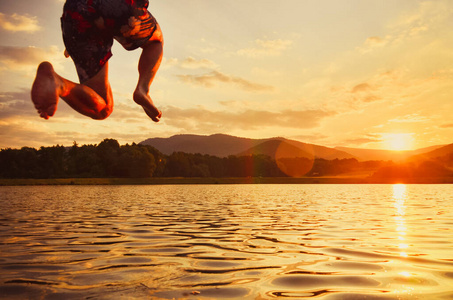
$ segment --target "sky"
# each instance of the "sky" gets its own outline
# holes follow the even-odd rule
[[[62,100],[54,117],[44,120],[39,117],[30,100],[30,90],[39,62],[49,60],[59,74],[73,81],[78,81],[72,60],[65,58],[60,26],[60,19],[64,0],[1,0],[0,8],[0,148],[13,148],[81,144],[97,144],[106,138],[116,139],[122,144],[140,142],[148,138],[167,137],[177,134],[196,134],[207,135],[219,133],[251,138],[283,137],[324,146],[401,150],[414,149],[453,143],[453,0],[416,1],[344,0],[150,0],[149,9],[161,26],[165,41],[163,62],[151,87],[151,97],[164,114],[160,123],[154,123],[132,99],[138,76],[137,67],[140,50],[126,51],[116,41],[109,64],[109,76],[115,103],[114,111],[108,119],[99,121],[77,114]]]

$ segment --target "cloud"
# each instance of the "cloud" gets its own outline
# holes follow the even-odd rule
[[[131,105],[116,101],[112,115],[113,119],[114,118],[119,122],[126,124],[132,124],[143,123],[144,118],[147,118],[144,111],[141,106],[137,105],[131,101]]]
[[[357,85],[352,88],[351,93],[365,92],[370,90],[372,89],[370,85],[367,83],[362,83]]]
[[[330,136],[325,135],[321,133],[316,133],[314,134],[296,135],[290,136],[289,138],[307,142],[312,142],[317,141],[324,140]]]
[[[9,118],[16,117],[34,116],[38,117],[38,116],[30,98],[30,91],[24,89],[20,92],[16,92],[0,93],[0,120],[4,120]]]
[[[453,129],[453,123],[448,123],[440,125],[440,128],[451,129]]]
[[[382,137],[380,135],[374,134],[368,134],[364,136],[357,138],[344,140],[343,143],[345,145],[350,145],[359,146],[366,145],[372,143],[379,143],[383,141]]]
[[[210,69],[214,69],[218,66],[212,61],[207,59],[200,59],[198,60],[192,57],[188,57],[180,63],[180,65],[182,68],[191,69],[206,68]]]
[[[334,112],[319,110],[307,110],[297,111],[293,110],[275,111],[253,110],[249,109],[241,112],[221,111],[212,111],[201,107],[184,109],[171,106],[164,109],[166,118],[165,122],[167,125],[179,128],[184,128],[189,132],[207,132],[218,131],[227,132],[233,129],[248,130],[252,130],[275,127],[292,128],[302,129],[303,128],[316,128],[324,118],[335,115]]]
[[[219,105],[220,104],[228,108],[242,108],[247,105],[244,105],[243,101],[235,100],[228,100],[226,101],[219,101]]]
[[[411,114],[392,119],[387,122],[398,123],[416,123],[429,121],[430,119],[426,117],[420,115],[416,113],[412,114]]]
[[[181,61],[176,58],[166,59],[163,64],[166,67],[176,66],[185,69],[190,69],[194,70],[199,69],[206,69],[210,71],[203,74],[196,74],[176,75],[180,80],[186,83],[203,86],[203,87],[212,88],[218,83],[223,83],[235,85],[244,90],[254,92],[271,91],[275,88],[271,86],[252,82],[240,77],[228,75],[217,70],[218,65],[209,59],[196,59],[192,57],[188,57]]]
[[[341,94],[343,90],[349,98],[353,100],[354,104],[359,103],[366,104],[379,101],[392,101],[393,104],[400,103],[407,98],[409,94],[418,93],[413,90],[420,90],[422,83],[427,84],[423,78],[421,81],[412,78],[408,78],[411,74],[404,68],[395,68],[397,69],[379,70],[365,82],[353,82],[343,87],[335,87],[332,91]],[[399,101],[394,101],[394,99],[399,99]]]
[[[97,144],[107,137],[117,139],[121,143],[141,142],[149,137],[149,128],[144,127],[139,130],[125,130],[123,124],[118,125],[117,123],[110,120],[103,121],[102,123],[82,117],[80,119],[71,108],[72,117],[68,118],[55,117],[47,121],[39,118],[34,109],[30,109],[28,114],[34,113],[32,117],[22,115],[18,117],[5,119],[0,117],[0,148],[20,148],[26,146],[38,148],[42,146],[50,146],[59,144],[66,146],[71,146],[74,140],[81,144]],[[137,128],[137,125],[131,128]],[[149,120],[149,124],[153,121]]]
[[[279,39],[273,40],[264,40],[258,39],[254,41],[254,47],[237,50],[237,55],[255,58],[273,56],[279,56],[283,51],[287,49],[294,43],[290,40],[283,40]]]
[[[55,57],[57,54],[63,57],[61,51],[56,46],[52,46],[46,49],[35,47],[28,47],[6,46],[0,46],[0,61],[5,64],[14,65],[20,65],[22,66],[27,65],[31,65],[35,66],[42,61],[47,60],[52,60],[49,58]]]
[[[435,1],[421,1],[417,9],[401,17],[395,26],[402,29],[401,33],[407,36],[414,36],[432,29],[435,28],[445,21],[449,22],[449,17],[450,19],[453,12],[451,5],[451,1],[447,0],[437,0]]]
[[[33,147],[38,147],[43,145],[56,144],[58,143],[58,139],[55,138],[54,134],[51,133],[44,128],[38,124],[23,119],[12,122],[6,122],[0,121],[0,148],[20,148],[24,146]]]
[[[15,122],[16,119],[25,118],[35,118],[35,120],[40,120],[39,116],[31,100],[30,89],[28,88],[24,88],[17,92],[8,92],[0,93],[0,121],[7,122]],[[87,118],[83,116],[78,114],[68,105],[64,101],[60,99],[55,117],[61,118],[62,117],[67,117],[69,116],[79,118]]]
[[[274,89],[272,86],[255,83],[242,78],[233,76],[227,75],[218,71],[213,71],[207,74],[199,75],[177,75],[178,78],[184,82],[192,84],[199,85],[210,88],[216,85],[214,84],[220,82],[222,83],[233,84],[244,90],[249,91],[256,92],[271,91]]]
[[[63,130],[62,129],[67,127],[65,123],[60,123],[56,120],[48,121],[40,120],[36,119],[17,119],[6,122],[0,121],[0,148],[20,148],[25,146],[38,148],[42,146],[49,146],[58,145],[71,146],[74,140],[81,144],[97,144],[107,137],[118,138],[118,133],[111,133],[107,132],[101,133],[94,133],[87,129],[82,131],[83,123],[77,123],[79,130],[73,130],[69,129]],[[126,140],[130,142],[130,139]]]
[[[390,35],[383,37],[376,36],[368,37],[365,41],[363,45],[363,46],[357,48],[358,51],[362,54],[370,53],[371,52],[379,48],[382,48],[386,46],[395,38]]]
[[[450,26],[450,21],[453,16],[453,11],[450,0],[438,0],[434,1],[421,1],[416,9],[403,15],[393,24],[389,26],[390,32],[385,37],[375,36],[368,37],[362,46],[357,48],[358,51],[363,54],[372,52],[375,49],[390,45],[405,44],[410,40],[423,34],[427,35],[434,30],[449,30]]]
[[[219,66],[212,61],[207,59],[196,59],[192,57],[188,57],[181,61],[176,58],[164,59],[163,63],[162,64],[165,69],[165,67],[169,67],[176,66],[185,69],[215,69]]]
[[[369,37],[365,42],[366,45],[373,47],[377,47],[384,46],[388,42],[387,40],[382,38],[378,36],[372,36],[374,37]]]
[[[23,32],[32,33],[40,30],[42,28],[38,24],[37,18],[31,16],[14,14],[10,15],[6,15],[0,12],[0,28],[7,31],[16,32]]]
[[[356,101],[364,103],[370,103],[383,100],[382,99],[382,97],[377,96],[373,94],[364,94],[364,95],[357,97],[353,97],[354,101]]]
[[[368,103],[382,100],[382,97],[376,95],[372,92],[376,89],[373,86],[368,83],[361,83],[356,85],[350,90],[351,95],[352,93],[353,95],[353,100],[365,103]]]

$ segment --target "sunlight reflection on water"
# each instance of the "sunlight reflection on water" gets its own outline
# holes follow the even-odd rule
[[[453,189],[451,185],[187,185],[183,186],[74,186],[0,187],[0,294],[10,299],[36,298],[63,299],[92,297],[98,299],[217,299],[221,298],[254,299],[294,298],[353,299],[451,299],[453,295],[453,233]]]
[[[393,197],[395,201],[396,214],[394,218],[395,219],[397,235],[398,240],[402,242],[398,244],[398,248],[402,250],[409,248],[408,244],[404,243],[407,229],[405,223],[405,210],[406,184],[394,184],[393,187]],[[408,256],[406,252],[403,251],[399,253],[401,257],[406,257]]]

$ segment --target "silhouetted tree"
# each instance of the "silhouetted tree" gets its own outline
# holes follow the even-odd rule
[[[190,173],[190,168],[191,168],[189,159],[188,154],[181,152],[174,152],[168,157],[166,165],[166,170],[165,175],[171,177],[189,177]]]
[[[400,163],[377,161],[358,162],[355,158],[327,160],[319,158],[311,159],[302,157],[296,158],[281,158],[277,161],[270,157],[265,155],[231,156],[223,158],[207,155],[175,152],[168,156],[163,154],[151,146],[136,144],[120,146],[117,140],[111,139],[105,139],[98,145],[86,145],[80,146],[75,142],[69,149],[59,145],[51,147],[42,147],[38,150],[30,147],[24,147],[20,149],[0,149],[0,178],[47,178],[70,177],[206,177],[241,177],[322,176],[335,175],[358,170],[376,170],[373,176],[379,178],[452,177],[453,153],[422,162]]]
[[[38,152],[35,148],[24,147],[19,150],[17,149],[3,149],[0,153],[0,177],[7,178],[38,178],[40,175],[40,170]]]
[[[80,147],[75,142],[73,146],[68,150],[68,175],[71,177],[101,177],[105,176],[106,172],[102,169],[101,159],[97,153],[97,149],[95,145],[84,145]]]
[[[388,163],[388,164],[378,169],[372,176],[372,177],[377,178],[412,178],[414,174],[414,168],[409,164],[398,164],[391,162]]]
[[[65,158],[65,154],[66,150],[64,146],[57,145],[52,147],[41,147],[38,151],[38,155],[39,173],[38,178],[59,178],[66,177],[67,171]]]
[[[118,158],[116,171],[115,175],[119,177],[124,177],[143,178],[152,177],[153,173],[156,168],[155,160],[153,155],[148,151],[147,147],[134,144],[130,146],[129,145],[121,146]]]
[[[149,145],[141,145],[140,143],[140,147],[143,147],[147,149],[149,153],[153,155],[156,167],[153,173],[154,178],[155,177],[163,177],[165,172],[165,169],[167,161],[167,157],[155,148]]]
[[[120,146],[117,140],[111,139],[105,139],[97,146],[96,151],[97,155],[99,158],[101,163],[101,167],[104,172],[104,176],[110,177],[114,176],[117,172],[117,165],[119,156],[119,152]]]
[[[316,175],[318,171],[314,165],[314,160],[304,157],[296,157],[294,158],[280,158],[276,161],[279,168],[282,172],[288,176],[295,177],[302,177],[306,175],[311,171]]]
[[[423,162],[415,169],[414,176],[419,177],[442,177],[453,176],[453,171],[450,170],[443,166],[439,161],[435,161],[431,160],[432,161],[425,161]]]

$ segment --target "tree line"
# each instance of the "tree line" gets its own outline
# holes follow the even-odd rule
[[[278,163],[267,155],[231,156],[222,158],[209,155],[175,152],[170,155],[165,155],[153,147],[148,145],[134,144],[120,145],[116,139],[106,139],[97,145],[78,145],[75,141],[72,147],[57,146],[36,148],[25,147],[18,149],[0,149],[0,178],[97,178],[108,177],[131,178],[166,177],[282,177],[289,176],[282,171],[282,162]],[[287,166],[293,165],[297,161],[289,159],[283,162]],[[335,164],[342,165],[344,171],[345,160],[340,160]],[[331,163],[328,168],[323,168],[330,173],[334,168]],[[322,167],[318,166],[316,174],[324,173]],[[321,161],[317,161],[314,165],[321,165]],[[355,159],[352,164],[358,163]]]
[[[318,158],[314,159],[302,158],[286,158],[277,160],[265,155],[258,155],[219,157],[209,155],[175,152],[169,155],[165,155],[153,147],[148,145],[134,144],[120,145],[116,139],[106,139],[97,145],[78,145],[75,141],[72,147],[57,146],[36,148],[25,147],[18,149],[0,149],[0,178],[101,178],[105,177],[120,178],[179,177],[272,177],[333,176],[349,172],[364,170],[373,170],[376,177],[409,176],[416,176],[420,173],[438,176],[448,176],[452,174],[444,165],[425,163],[415,170],[411,168],[407,172],[407,166],[396,165],[392,162],[374,161],[360,162],[353,158],[328,160]]]

